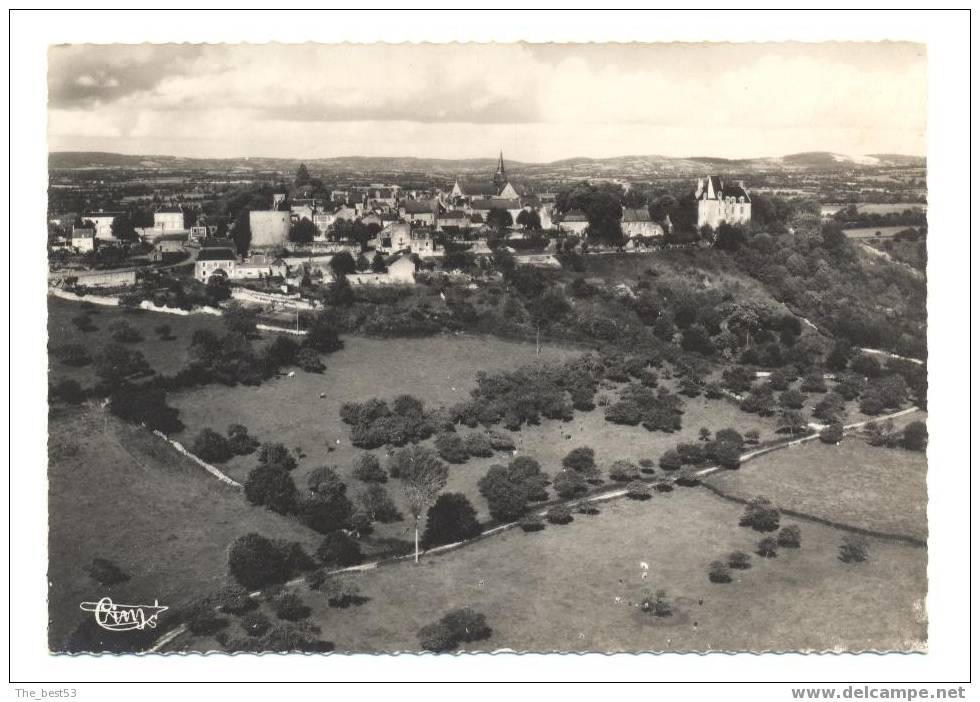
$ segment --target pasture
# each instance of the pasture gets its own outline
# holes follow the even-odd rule
[[[882,226],[880,227],[868,227],[844,229],[844,234],[850,239],[885,239],[893,237],[900,232],[912,228],[907,226]]]
[[[48,512],[49,516],[49,643],[55,649],[83,617],[92,617],[78,610],[81,601],[96,601],[109,593],[117,602],[162,604],[176,609],[227,584],[227,547],[237,537],[249,531],[301,542],[308,550],[319,544],[319,536],[295,521],[249,505],[238,490],[223,485],[147,430],[123,423],[94,406],[54,411],[49,422]],[[105,558],[117,564],[131,579],[107,590],[83,571],[94,558]]]
[[[770,453],[747,462],[739,470],[719,472],[707,478],[707,482],[726,494],[745,500],[761,495],[768,497],[779,507],[864,529],[907,536],[922,540],[928,538],[927,517],[926,454],[898,448],[871,447],[862,437],[848,436],[837,447],[816,441]]]
[[[752,556],[750,570],[732,571],[733,582],[715,585],[706,577],[710,562],[737,549],[751,553],[762,534],[737,525],[742,507],[718,498],[702,488],[678,489],[643,502],[621,500],[600,505],[601,513],[535,533],[513,530],[444,554],[425,556],[419,565],[404,561],[349,576],[368,601],[345,609],[329,608],[323,595],[300,584],[293,588],[313,611],[310,619],[340,651],[401,651],[418,649],[417,631],[454,608],[468,606],[484,614],[493,631],[491,639],[463,646],[467,650],[570,651],[921,650],[926,642],[926,551],[921,547],[870,540],[868,562],[848,565],[837,559],[842,532],[817,524],[802,522],[802,549],[781,549],[773,560]],[[673,605],[673,615],[659,618],[635,607],[644,589],[654,591],[662,587]],[[177,649],[221,650],[214,639],[179,639]],[[240,637],[240,625],[231,617],[228,632]],[[641,561],[650,565],[648,578],[642,578]],[[783,525],[798,522],[784,517]]]

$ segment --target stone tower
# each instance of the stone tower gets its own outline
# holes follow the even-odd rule
[[[493,177],[493,181],[499,191],[505,186],[508,181],[506,176],[504,163],[501,150],[499,157],[498,166],[496,171]]]

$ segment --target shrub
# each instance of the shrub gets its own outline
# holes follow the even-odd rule
[[[820,441],[826,444],[838,444],[844,437],[844,431],[842,425],[835,422],[823,428],[820,433],[819,436]]]
[[[319,354],[314,348],[303,348],[297,353],[295,361],[296,365],[304,371],[312,373],[320,373],[324,371],[326,367],[322,362]]]
[[[743,570],[751,568],[751,558],[749,554],[741,551],[735,551],[728,555],[727,565],[732,569]]]
[[[482,433],[470,432],[462,438],[463,447],[467,454],[472,457],[489,457],[494,455],[494,447],[489,437]]]
[[[319,589],[326,597],[328,605],[335,608],[346,608],[353,604],[360,604],[366,600],[361,596],[359,586],[348,578],[336,576],[325,580]]]
[[[259,612],[251,612],[242,617],[241,624],[242,628],[248,636],[256,637],[261,636],[269,630],[271,623],[269,619],[263,614]]]
[[[235,539],[229,550],[229,572],[245,588],[257,589],[288,580],[301,566],[306,565],[300,556],[305,556],[298,544],[292,543],[273,542],[255,533],[250,533]]]
[[[130,576],[123,571],[120,567],[108,559],[96,557],[84,568],[85,573],[96,582],[109,590],[113,586],[130,580]]]
[[[487,625],[485,616],[469,608],[461,608],[450,611],[439,622],[448,628],[457,642],[468,643],[489,638],[492,634],[492,629]]]
[[[801,531],[799,526],[795,525],[789,525],[780,529],[777,536],[777,542],[780,547],[793,548],[799,548],[801,544]]]
[[[248,455],[254,452],[259,447],[259,442],[248,434],[247,428],[240,424],[230,424],[227,430],[228,442],[229,448],[234,455]]]
[[[804,376],[800,386],[801,392],[814,393],[823,393],[827,391],[827,387],[822,372],[814,370]]]
[[[252,504],[266,507],[280,514],[288,514],[295,511],[297,504],[297,493],[295,485],[290,475],[281,469],[260,465],[249,472],[244,487],[246,499]]]
[[[594,516],[600,514],[600,511],[593,502],[587,501],[579,504],[576,508],[577,513],[589,516]]]
[[[546,488],[548,481],[548,475],[541,471],[539,463],[530,457],[517,456],[507,466],[497,465],[491,466],[487,473],[478,483],[479,490],[486,500],[492,517],[496,520],[505,522],[518,519],[526,510],[528,502],[548,499]]]
[[[546,518],[549,523],[562,525],[567,524],[573,521],[573,517],[570,509],[564,505],[556,505],[547,511]]]
[[[875,416],[882,413],[885,408],[882,399],[876,394],[866,394],[860,401],[859,407],[861,412],[866,415]]]
[[[678,469],[682,466],[683,462],[679,453],[675,450],[668,450],[660,457],[659,462],[661,469],[668,471],[673,471]]]
[[[767,498],[760,496],[752,499],[747,505],[739,522],[740,526],[747,526],[761,532],[769,532],[778,530],[780,516],[779,511]]]
[[[461,493],[442,493],[428,510],[422,543],[425,548],[464,541],[478,536],[481,532],[481,527],[476,517],[476,512],[467,497]]]
[[[677,473],[675,480],[675,484],[685,487],[695,487],[699,485],[701,481],[697,474],[697,469],[691,468],[684,468]]]
[[[624,460],[618,460],[609,468],[609,477],[613,480],[619,482],[628,482],[638,480],[640,475],[638,467],[630,461]]]
[[[368,483],[386,483],[389,477],[380,464],[379,460],[374,454],[363,452],[356,455],[353,460],[353,476],[360,481]]]
[[[526,532],[532,532],[539,531],[545,528],[545,526],[540,516],[536,514],[527,514],[520,518],[518,523],[521,529]]]
[[[258,458],[261,465],[266,467],[273,468],[284,471],[290,471],[296,468],[297,462],[295,458],[283,444],[278,443],[267,442],[261,445]]]
[[[363,557],[360,546],[355,540],[340,530],[327,533],[316,551],[316,557],[324,566],[341,568],[361,564]]]
[[[375,483],[367,486],[357,497],[357,501],[362,511],[373,521],[384,523],[389,523],[401,521],[403,517],[385,488],[379,484]]]
[[[662,479],[657,481],[654,485],[654,489],[658,492],[664,493],[673,491],[674,487],[671,481]]]
[[[633,426],[638,425],[643,417],[642,410],[635,402],[625,401],[619,401],[607,407],[605,413],[605,420],[617,424]]]
[[[120,343],[136,343],[140,342],[144,339],[137,330],[124,320],[120,320],[110,325],[109,330],[111,339]]]
[[[570,451],[562,460],[562,464],[564,468],[575,471],[584,475],[591,476],[597,472],[594,449],[587,447],[578,447]]]
[[[278,618],[289,621],[298,621],[309,617],[311,613],[311,608],[305,605],[297,594],[287,591],[281,591],[274,596],[272,602],[272,608]]]
[[[705,450],[701,445],[688,443],[678,443],[676,450],[683,464],[697,465],[705,462],[707,458]]]
[[[760,432],[757,430],[750,430],[745,433],[745,443],[755,445],[759,443],[760,439]]]
[[[171,340],[175,338],[172,334],[172,327],[168,324],[162,324],[154,326],[154,332],[163,340]]]
[[[228,622],[226,618],[219,616],[211,605],[206,602],[201,602],[191,607],[186,616],[188,629],[196,635],[203,636],[209,636],[214,634],[227,626]]]
[[[320,533],[325,533],[349,527],[354,508],[346,493],[347,487],[332,467],[322,466],[311,472],[307,479],[307,490],[298,506],[298,510],[304,523]]]
[[[65,344],[51,349],[51,354],[62,363],[71,367],[79,367],[87,365],[91,363],[92,359],[85,347],[80,344]]]
[[[573,470],[566,469],[558,473],[553,480],[552,486],[560,498],[567,499],[572,498],[584,494],[588,489],[588,485],[584,477],[579,473]]]
[[[739,468],[741,463],[741,453],[740,449],[737,445],[730,443],[716,441],[713,450],[714,456],[720,466],[727,469],[734,470]]]
[[[639,480],[635,480],[628,483],[626,490],[627,497],[634,500],[648,500],[651,496],[649,484]]]
[[[802,392],[790,389],[781,393],[779,397],[779,404],[783,407],[791,409],[802,409],[806,398]]]
[[[230,459],[233,454],[228,441],[225,437],[209,428],[203,428],[196,436],[192,445],[192,452],[202,460],[209,463],[222,463]]]
[[[511,451],[516,447],[512,437],[508,434],[497,431],[488,431],[486,435],[490,441],[492,448],[496,451]]]
[[[718,382],[708,382],[704,388],[704,396],[709,399],[721,399],[724,395],[722,387]]]
[[[758,542],[756,552],[760,556],[764,558],[772,558],[776,557],[777,553],[778,544],[777,540],[771,537],[765,537]]]
[[[845,563],[853,563],[864,562],[868,556],[868,548],[867,544],[863,539],[853,536],[848,536],[839,547],[839,560]]]
[[[259,605],[250,597],[247,589],[243,587],[234,585],[223,588],[210,598],[210,602],[214,604],[221,612],[232,614],[241,614],[253,610]]]
[[[69,404],[77,405],[84,401],[87,397],[87,393],[78,382],[72,379],[64,379],[53,385],[50,389],[49,396],[54,399],[59,399]]]
[[[456,648],[458,643],[453,631],[445,624],[438,622],[437,623],[426,625],[419,632],[418,637],[421,648],[424,650],[437,653],[450,651]]]
[[[457,464],[465,463],[469,456],[459,435],[454,432],[446,432],[438,435],[435,439],[434,445],[441,458],[450,463]]]
[[[928,442],[928,430],[926,424],[920,421],[913,421],[904,428],[902,435],[902,444],[907,450],[918,451],[923,451],[927,448]]]
[[[709,580],[714,583],[729,583],[732,579],[729,567],[724,563],[720,561],[713,561],[709,567]]]

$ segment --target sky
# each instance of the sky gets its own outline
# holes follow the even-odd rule
[[[777,156],[806,151],[828,151],[846,154],[895,153],[926,154],[926,51],[924,45],[897,42],[867,43],[645,44],[224,44],[60,45],[49,48],[48,87],[48,134],[50,151],[95,151],[192,157],[243,157],[324,158],[338,156],[411,156],[431,158],[494,157],[500,149],[513,161],[542,162],[581,156],[599,158],[626,155],[703,156],[734,158]]]

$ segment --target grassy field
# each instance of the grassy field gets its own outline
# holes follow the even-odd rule
[[[141,352],[157,373],[172,374],[186,365],[191,335],[195,330],[204,328],[221,329],[221,318],[203,314],[184,316],[97,305],[87,310],[79,303],[49,296],[48,301],[48,331],[50,343],[56,345],[71,343],[83,345],[94,358],[109,341],[109,328],[115,321],[124,320],[140,332],[144,341],[126,345]],[[69,367],[49,356],[51,381],[56,381],[62,378],[74,378],[84,386],[93,384],[96,378],[91,366]],[[80,332],[70,320],[83,313],[89,313],[95,330],[87,332]],[[153,331],[155,326],[169,324],[175,339],[164,341]]]
[[[902,226],[882,226],[878,227],[874,227],[852,228],[843,230],[845,235],[849,238],[854,239],[868,239],[889,238],[902,231],[916,227]]]
[[[49,642],[55,647],[85,614],[79,610],[79,602],[97,600],[108,593],[82,570],[96,557],[108,558],[132,578],[112,588],[111,595],[116,602],[161,604],[175,608],[227,584],[227,548],[233,539],[249,531],[300,541],[310,550],[320,541],[317,535],[296,522],[248,505],[239,491],[221,484],[150,432],[119,422],[96,408],[85,407],[53,413],[49,426]]]
[[[839,446],[830,446],[817,441],[771,453],[748,462],[737,471],[720,472],[709,477],[707,481],[727,494],[746,499],[761,495],[769,497],[777,506],[860,528],[909,536],[923,540],[927,538],[926,453],[871,446],[860,437],[847,437]]]
[[[761,534],[736,525],[742,509],[701,489],[679,489],[644,502],[620,501],[606,504],[596,517],[576,516],[574,523],[529,534],[516,529],[452,552],[424,558],[420,565],[402,562],[351,576],[369,601],[346,609],[330,609],[321,594],[300,586],[296,590],[313,610],[312,619],[340,651],[383,651],[418,650],[417,631],[455,607],[469,606],[485,614],[494,636],[469,648],[481,650],[510,649],[521,651],[770,650],[921,650],[925,640],[926,552],[923,548],[871,540],[869,561],[851,566],[836,559],[842,532],[818,524],[802,523],[802,549],[781,549],[776,559],[753,558],[750,570],[736,571],[730,584],[712,584],[707,577],[708,563],[737,548],[751,553]],[[634,607],[643,589],[665,588],[674,608],[672,617],[657,618]],[[182,639],[180,646],[202,651],[222,648],[213,639]],[[649,579],[641,578],[640,561],[650,564]],[[239,624],[232,618],[228,633],[241,635]]]
[[[389,400],[400,393],[413,393],[431,406],[448,405],[467,398],[475,383],[475,368],[497,369],[512,368],[535,361],[534,346],[491,338],[441,336],[418,340],[383,341],[348,336],[344,350],[325,358],[328,368],[324,374],[310,374],[297,370],[295,376],[276,379],[257,387],[209,387],[172,395],[170,403],[179,408],[187,429],[177,438],[189,444],[201,427],[211,426],[222,431],[231,422],[243,423],[260,440],[280,441],[291,449],[300,448],[305,456],[293,476],[298,485],[304,484],[306,473],[322,465],[333,465],[348,482],[350,494],[361,488],[351,475],[352,458],[361,451],[350,444],[350,428],[339,420],[339,408],[344,402],[379,397]],[[643,428],[606,423],[601,407],[588,413],[578,412],[570,423],[549,420],[513,433],[518,453],[538,459],[546,473],[556,474],[567,451],[584,444],[593,447],[601,469],[620,459],[656,459],[679,441],[696,442],[701,426],[714,430],[729,427],[760,430],[764,440],[774,438],[775,421],[744,413],[729,402],[702,398],[686,399],[682,431],[672,434],[652,433]],[[493,463],[505,463],[512,455],[500,452],[491,458],[472,458],[463,465],[451,465],[447,490],[467,494],[483,520],[489,518],[484,500],[478,493],[477,483]],[[254,455],[234,459],[221,468],[241,482],[255,465]],[[408,538],[408,522],[377,526],[378,537]],[[554,360],[576,355],[574,351],[547,347],[541,358]],[[388,486],[397,503],[402,499],[396,482]],[[384,462],[385,449],[372,451]],[[602,390],[613,400],[617,392]],[[397,353],[392,353],[392,343],[397,343]]]

